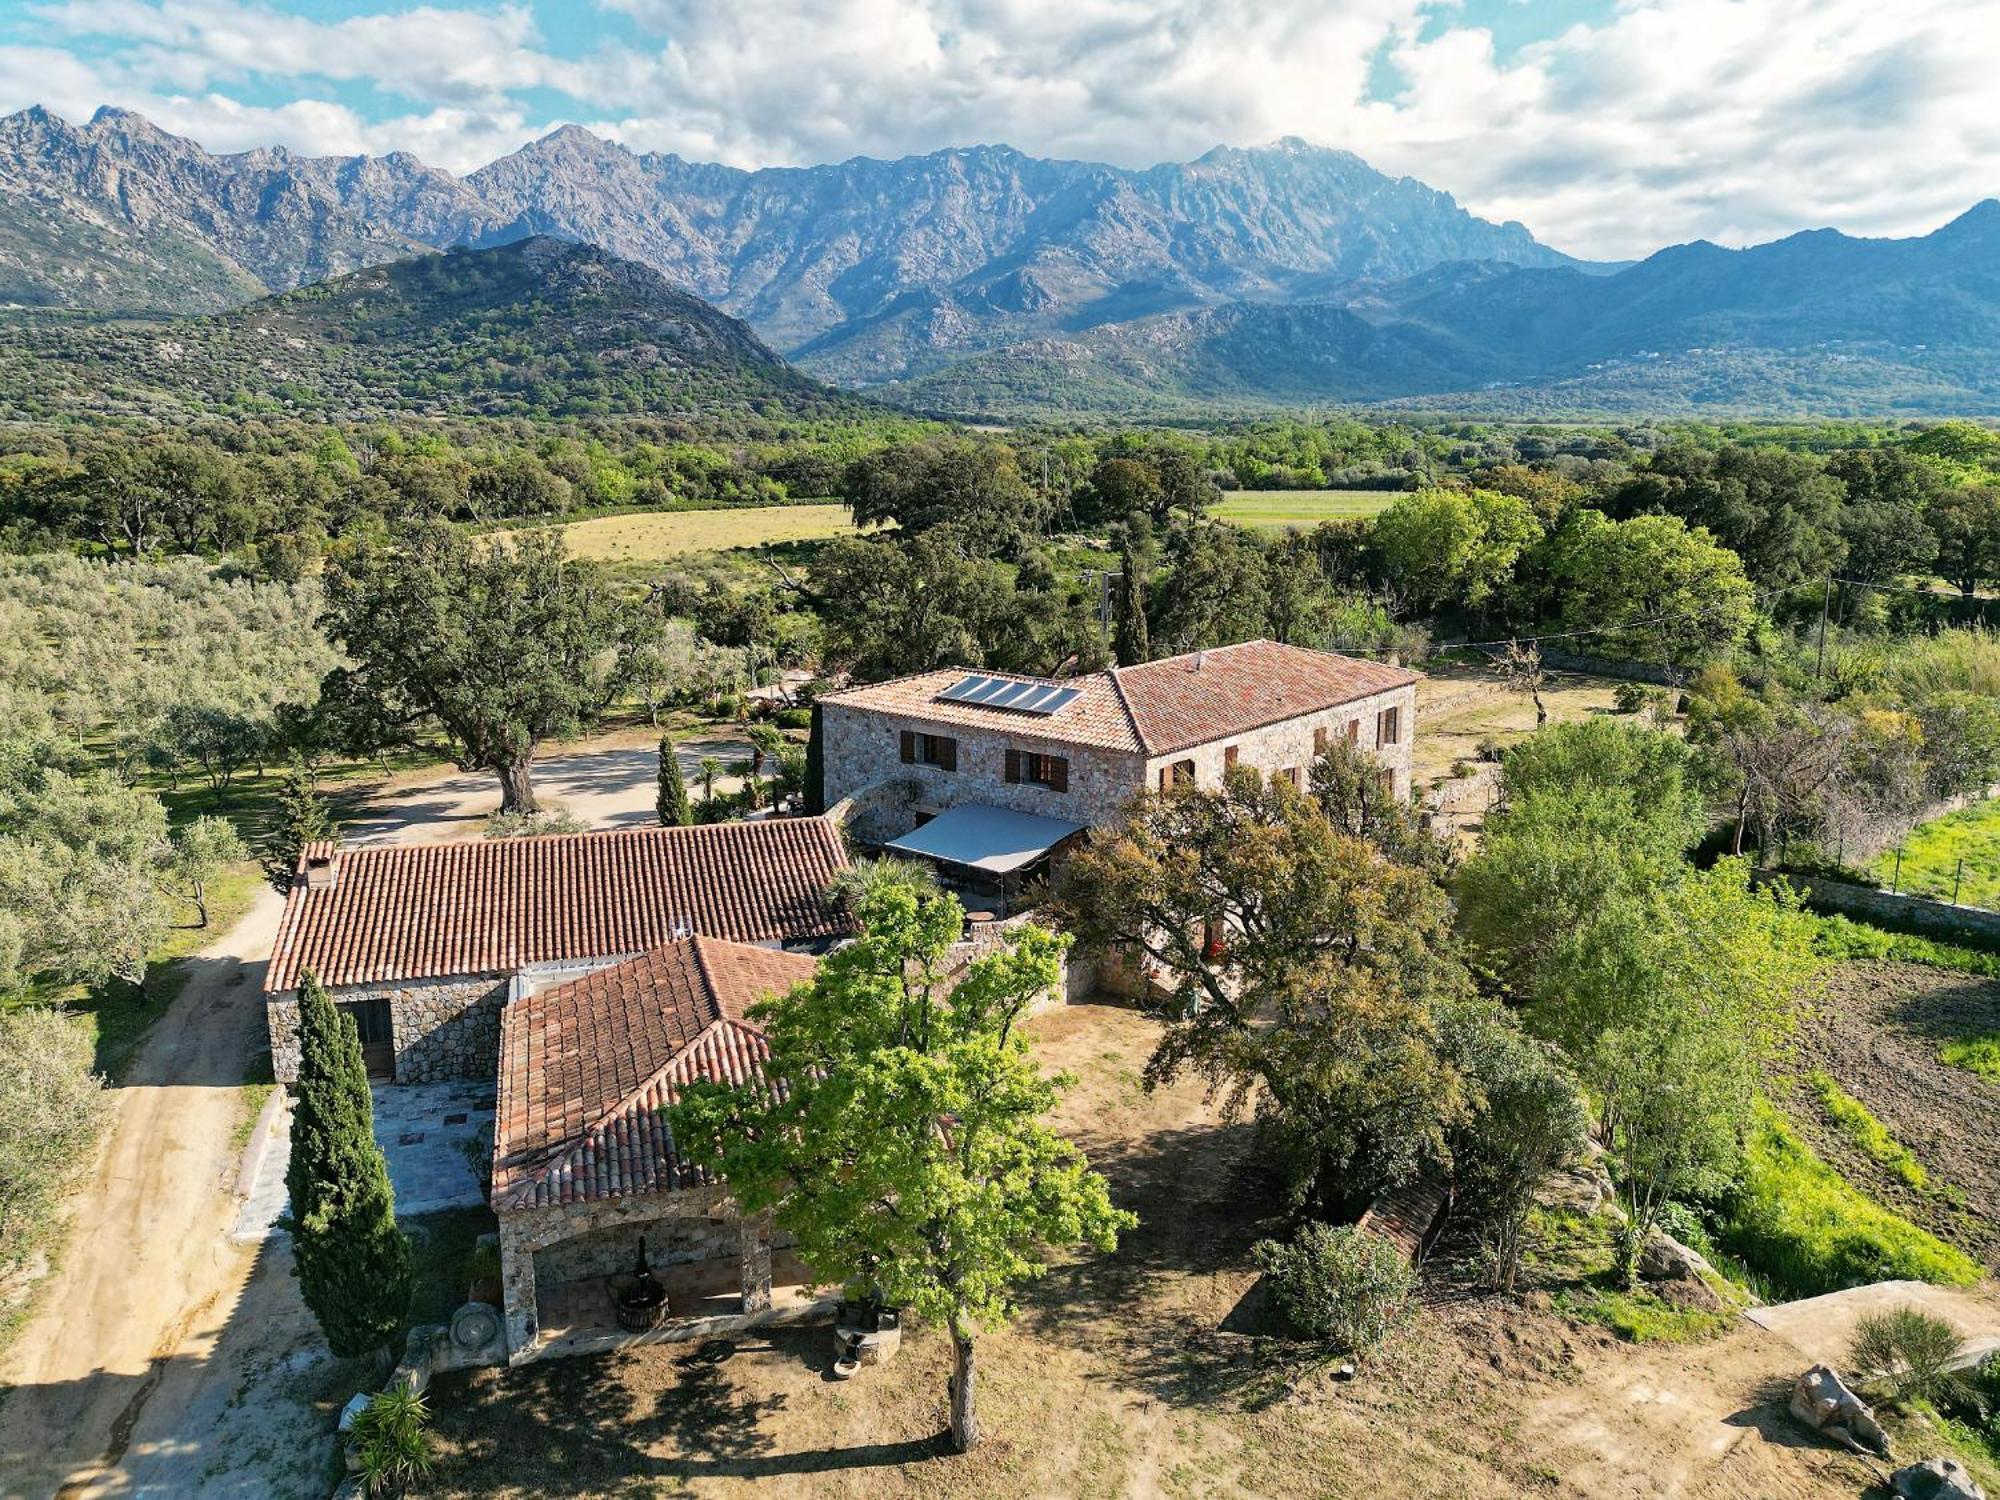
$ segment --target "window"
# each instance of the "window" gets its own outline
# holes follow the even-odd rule
[[[1005,778],[1008,783],[1024,783],[1042,786],[1060,792],[1068,791],[1068,762],[1066,757],[1008,749],[1005,755]]]
[[[1301,768],[1295,766],[1285,768],[1278,773],[1280,778],[1290,783],[1295,789],[1304,790],[1306,783],[1304,774]]]
[[[957,743],[954,738],[923,732],[906,730],[901,732],[900,758],[903,763],[929,765],[945,771],[956,771]]]
[[[1345,729],[1345,738],[1349,744],[1358,745],[1361,726],[1360,718],[1356,718],[1348,722]]]
[[[1223,766],[1225,772],[1236,767],[1239,757],[1239,746],[1231,745],[1224,748],[1223,755]]]
[[[1378,712],[1376,742],[1378,746],[1391,746],[1399,743],[1399,708],[1391,707]]]
[[[1160,771],[1160,790],[1164,792],[1174,787],[1193,787],[1196,783],[1196,771],[1195,762],[1191,759],[1183,759],[1162,767]]]
[[[1324,726],[1315,727],[1313,734],[1313,751],[1315,758],[1323,756],[1329,747],[1330,737],[1328,728]]]

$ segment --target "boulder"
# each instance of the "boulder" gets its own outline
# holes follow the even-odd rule
[[[342,1434],[350,1433],[357,1418],[370,1405],[371,1395],[365,1392],[358,1392],[344,1405],[340,1413],[337,1425],[337,1431]]]
[[[1936,1458],[1899,1469],[1891,1476],[1894,1494],[1907,1500],[1985,1500],[1985,1493],[1963,1464],[1952,1458]]]
[[[1846,1387],[1840,1376],[1829,1366],[1820,1363],[1807,1370],[1796,1383],[1790,1402],[1790,1412],[1802,1424],[1857,1452],[1888,1458],[1887,1438],[1868,1405]]]

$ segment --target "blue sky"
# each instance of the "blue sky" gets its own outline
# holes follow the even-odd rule
[[[1383,0],[432,0],[0,0],[0,110],[40,103],[76,119],[104,102],[129,107],[218,151],[275,143],[325,154],[399,149],[465,171],[563,123],[579,123],[630,146],[749,166],[919,152],[986,141],[1134,166],[1297,134],[1441,187],[1487,217],[1520,219],[1546,241],[1579,253],[1623,257],[1696,236],[1740,244],[1825,224],[1878,235],[1926,231],[2000,186],[2000,129],[1983,98],[2000,65],[2000,0]]]

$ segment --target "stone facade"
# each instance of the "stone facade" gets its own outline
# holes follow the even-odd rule
[[[1159,788],[1162,770],[1191,760],[1196,786],[1217,786],[1232,748],[1239,764],[1270,773],[1311,767],[1317,736],[1339,737],[1358,722],[1358,743],[1375,754],[1393,774],[1399,798],[1410,792],[1416,708],[1416,687],[1412,684],[1156,757],[1077,744],[1034,732],[1031,718],[1009,733],[833,702],[821,706],[826,795],[829,805],[852,800],[850,827],[863,842],[878,843],[902,836],[948,806],[981,804],[1091,825],[1112,821],[1136,791]],[[1061,756],[1068,761],[1066,790],[1005,779],[1008,751]],[[901,762],[900,747],[905,730],[947,737],[956,742],[955,768]],[[1396,709],[1396,741],[1378,744],[1381,714]]]
[[[388,1000],[394,1058],[394,1080],[400,1083],[424,1083],[459,1080],[493,1080],[497,1068],[500,1015],[508,994],[508,980],[501,975],[459,976],[422,984],[358,985],[337,987],[329,992],[336,1004]],[[283,1084],[297,1082],[299,1060],[297,992],[282,992],[267,999],[267,1019],[275,1079]]]
[[[499,1224],[506,1337],[510,1363],[520,1363],[534,1356],[538,1330],[537,1291],[541,1288],[632,1270],[643,1235],[651,1264],[657,1267],[728,1257],[741,1261],[746,1312],[762,1311],[770,1306],[771,1250],[791,1243],[788,1237],[774,1234],[767,1214],[743,1219],[723,1186],[529,1209],[500,1209]]]
[[[941,810],[956,805],[980,804],[1085,824],[1100,821],[1125,803],[1144,780],[1143,755],[1080,745],[1031,732],[1031,719],[1017,732],[1007,733],[890,714],[829,701],[820,706],[827,804],[853,799],[857,805],[849,826],[863,842],[880,843],[906,834]],[[1065,757],[1068,762],[1067,790],[1006,780],[1007,750]],[[957,741],[956,768],[948,771],[934,765],[904,763],[899,759],[902,731],[934,732]]]
[[[1162,772],[1182,762],[1193,761],[1195,786],[1212,787],[1220,783],[1232,749],[1238,765],[1253,767],[1267,774],[1296,769],[1303,775],[1309,773],[1320,735],[1330,741],[1346,735],[1350,725],[1358,725],[1357,742],[1393,774],[1397,798],[1410,795],[1417,694],[1413,683],[1371,696],[1211,741],[1145,761],[1144,786],[1159,790]],[[1396,710],[1395,742],[1383,743],[1377,739],[1384,710]]]

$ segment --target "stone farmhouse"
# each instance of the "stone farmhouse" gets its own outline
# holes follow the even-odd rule
[[[443,844],[307,850],[289,895],[264,987],[276,1078],[297,1081],[298,989],[311,971],[356,1023],[372,1076],[402,1084],[498,1079],[491,1199],[499,1224],[504,1358],[516,1362],[825,1315],[809,1274],[766,1218],[742,1216],[723,1183],[679,1155],[661,1112],[694,1079],[761,1087],[769,1045],[746,1013],[758,1000],[807,980],[848,927],[826,890],[848,863],[847,838],[932,860],[953,884],[1015,887],[1088,829],[1114,821],[1139,790],[1214,783],[1237,764],[1303,781],[1313,758],[1339,737],[1368,749],[1400,796],[1408,794],[1417,673],[1302,648],[1260,641],[1062,680],[944,670],[828,695],[819,705],[828,816]],[[950,964],[956,970],[1004,941],[1010,924],[976,909]],[[1062,979],[1070,994],[1114,979],[1077,968]]]
[[[1006,884],[1031,872],[1085,828],[1111,822],[1136,792],[1179,784],[1213,786],[1236,764],[1303,782],[1311,761],[1338,737],[1372,751],[1399,798],[1410,792],[1417,672],[1307,648],[1261,640],[1063,679],[1047,679],[958,669],[935,671],[829,694],[820,700],[825,796],[861,842],[929,859],[972,883]]]
[[[849,864],[842,832],[825,818],[803,818],[427,845],[308,849],[288,897],[264,987],[275,1077],[293,1083],[298,1069],[297,992],[303,972],[312,971],[357,1024],[372,1076],[408,1083],[495,1077],[504,1007],[547,987],[697,935],[768,948],[820,950],[842,935],[846,923],[824,898],[830,879]]]

